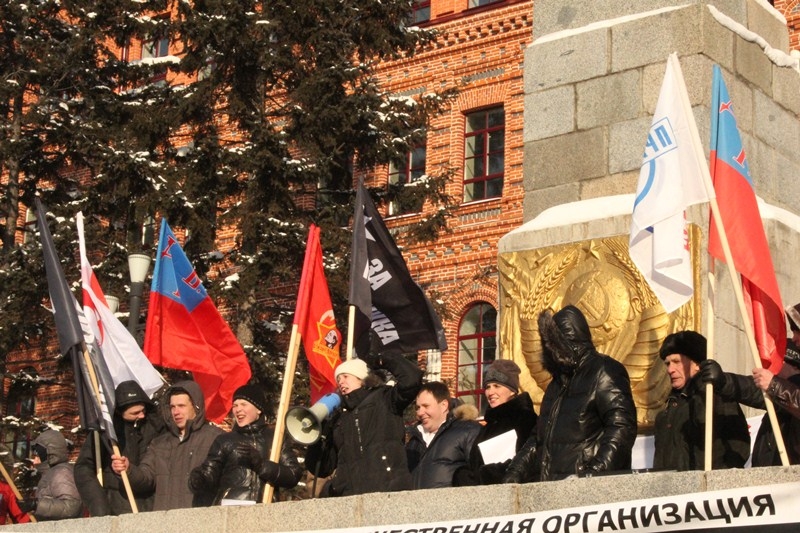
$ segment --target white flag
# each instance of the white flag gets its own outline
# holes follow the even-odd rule
[[[113,314],[107,304],[105,297],[86,255],[84,235],[83,215],[79,212],[76,218],[79,240],[84,313],[94,336],[96,344],[108,368],[115,388],[123,381],[134,380],[140,385],[147,395],[151,397],[164,383],[160,374],[152,365],[128,330]]]
[[[675,310],[691,298],[694,290],[685,215],[685,209],[691,205],[708,201],[713,194],[708,192],[704,183],[704,173],[708,172],[677,56],[674,52],[669,57],[662,86],[650,129],[648,133],[633,210],[629,246],[629,254],[668,313]]]

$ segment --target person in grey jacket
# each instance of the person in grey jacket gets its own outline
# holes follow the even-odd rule
[[[33,462],[37,470],[42,474],[37,486],[35,499],[27,499],[20,503],[20,508],[24,511],[32,513],[37,520],[42,521],[68,519],[80,516],[82,507],[81,500],[75,482],[73,474],[73,467],[68,461],[68,448],[66,440],[59,431],[48,429],[40,434],[35,440],[32,446],[33,454]]]
[[[224,433],[222,429],[212,425],[205,418],[204,396],[198,384],[193,381],[182,381],[175,384],[168,390],[162,410],[168,431],[153,439],[139,465],[134,465],[124,456],[112,455],[112,468],[117,475],[126,469],[134,493],[141,493],[151,490],[155,490],[153,507],[154,511],[209,505],[211,501],[204,501],[195,498],[189,486],[190,471],[202,463],[216,437]]]
[[[416,415],[419,423],[411,428],[406,448],[409,468],[412,474],[413,489],[439,488],[453,486],[453,476],[458,468],[468,465],[473,444],[480,431],[481,427],[477,420],[477,409],[471,405],[460,405],[451,410],[451,401],[449,390],[445,384],[440,382],[429,382],[423,384],[416,400]]]

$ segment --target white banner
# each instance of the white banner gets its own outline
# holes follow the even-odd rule
[[[359,533],[582,533],[624,531],[646,532],[699,531],[706,533],[717,531],[786,533],[800,531],[800,518],[797,511],[800,506],[800,482],[696,493],[531,513],[442,522],[332,529],[327,531]]]

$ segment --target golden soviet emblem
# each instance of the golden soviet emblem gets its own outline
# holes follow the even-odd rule
[[[696,291],[694,298],[673,313],[667,314],[628,255],[628,236],[599,238],[530,250],[499,254],[500,292],[499,352],[501,357],[514,359],[522,369],[521,388],[529,392],[538,407],[551,377],[543,367],[537,319],[542,310],[550,309],[554,312],[571,303],[579,308],[587,318],[597,350],[623,363],[630,376],[640,430],[650,428],[671,387],[663,364],[658,356],[659,347],[669,333],[685,329],[697,329],[699,325],[700,305],[698,249],[700,237],[699,227],[690,225],[689,234]]]

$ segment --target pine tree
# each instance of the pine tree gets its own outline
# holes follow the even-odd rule
[[[141,229],[163,215],[173,228],[184,228],[190,236],[183,246],[210,293],[223,310],[249,354],[257,376],[278,390],[286,341],[278,334],[289,326],[309,222],[321,225],[331,286],[341,325],[344,321],[354,178],[406,153],[424,138],[429,116],[444,109],[454,90],[414,98],[393,96],[382,88],[375,70],[379,62],[412,55],[435,37],[431,32],[407,27],[411,4],[405,0],[200,0],[165,4],[109,1],[38,2],[37,24],[58,26],[63,36],[60,49],[44,39],[45,29],[37,30],[35,53],[25,53],[21,72],[51,72],[18,81],[26,92],[0,92],[8,117],[13,118],[14,95],[26,98],[24,109],[39,109],[40,120],[27,122],[25,132],[12,139],[13,122],[9,120],[0,143],[3,170],[11,175],[15,164],[20,166],[22,204],[30,205],[34,191],[47,187],[50,208],[69,220],[79,208],[96,222],[87,225],[89,248],[101,256],[98,273],[106,291],[119,293],[125,283],[121,261],[141,240]],[[415,187],[376,191],[377,200],[428,199],[438,208],[414,234],[421,238],[434,238],[448,217],[449,198],[443,193],[447,171]],[[132,46],[168,37],[173,55],[158,62],[125,62],[112,55],[110,46]],[[3,7],[3,36],[17,35],[26,14]],[[6,236],[13,235],[12,202],[6,203]],[[7,236],[2,254],[8,259],[19,251]],[[0,54],[12,54],[21,45],[16,40],[3,45]],[[9,348],[20,339],[3,330],[0,334]],[[50,65],[52,46],[60,50],[60,64]],[[233,230],[235,242],[221,242],[222,230]],[[152,83],[153,75],[165,72],[170,83]],[[20,138],[25,138],[30,157],[20,157]],[[78,180],[64,172],[68,167],[85,171]],[[31,298],[44,294],[39,286]]]

